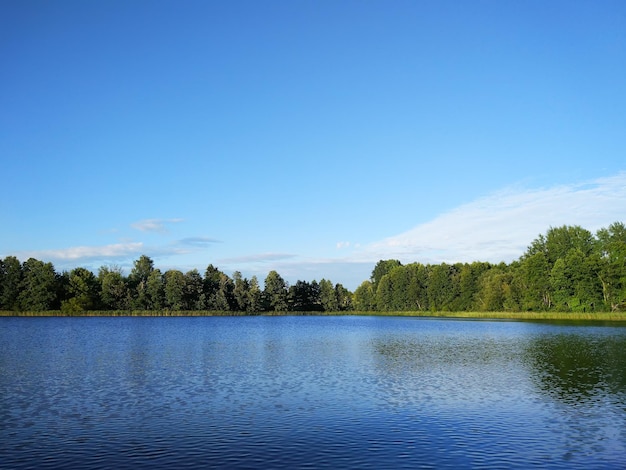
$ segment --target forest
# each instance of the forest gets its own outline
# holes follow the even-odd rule
[[[52,264],[31,258],[22,263],[13,255],[0,260],[0,311],[31,312],[58,310],[66,314],[79,314],[89,311],[213,311],[258,314],[266,312],[337,312],[360,311],[366,312],[509,311],[616,312],[626,309],[626,225],[616,222],[594,234],[579,226],[551,227],[545,235],[539,235],[516,262],[494,264],[485,262],[425,264],[417,262],[403,265],[399,260],[380,260],[373,269],[370,279],[363,281],[353,292],[328,280],[298,281],[290,286],[277,271],[269,271],[262,287],[255,276],[249,279],[236,272],[229,276],[210,264],[202,275],[197,269],[185,273],[174,269],[163,272],[154,266],[153,260],[144,254],[138,258],[128,276],[117,266],[103,266],[95,273],[83,267],[57,273]]]

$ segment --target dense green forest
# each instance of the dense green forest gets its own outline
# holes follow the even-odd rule
[[[517,262],[495,264],[482,262],[447,264],[403,264],[396,260],[381,260],[374,266],[370,279],[363,282],[353,293],[341,285],[324,279],[318,282],[298,281],[291,286],[274,270],[265,277],[263,289],[255,276],[248,280],[236,271],[231,278],[210,264],[202,276],[196,269],[184,273],[178,270],[160,271],[148,256],[141,255],[127,276],[117,267],[102,266],[96,274],[82,267],[58,273],[52,264],[31,258],[22,263],[13,255],[0,260],[0,311],[34,311],[59,310],[66,313],[77,313],[93,310],[213,311],[258,313],[267,312],[414,311],[620,311],[626,309],[626,226],[619,221],[594,234],[579,226],[565,226],[553,228],[536,238]]]
[[[256,277],[247,280],[237,271],[230,277],[212,265],[207,266],[203,277],[196,269],[184,273],[178,270],[169,270],[163,273],[154,264],[150,257],[142,255],[134,264],[129,276],[125,276],[120,268],[105,266],[100,268],[97,275],[85,268],[79,267],[67,272],[57,273],[51,263],[47,263],[31,258],[21,264],[16,257],[10,256],[0,261],[0,311],[35,311],[60,310],[66,313],[76,313],[95,310],[153,310],[194,311],[198,310],[244,312],[254,313],[272,311],[339,311],[351,309],[352,293],[339,284],[333,285],[330,281],[323,279],[318,282],[299,281],[291,286],[275,271],[271,271],[265,279],[264,288],[261,288]]]
[[[579,226],[565,226],[549,229],[547,233],[534,240],[520,259],[509,264],[502,263],[495,265],[483,262],[429,265],[417,263],[403,265],[397,260],[380,261],[374,269],[370,280],[363,282],[354,292],[353,305],[356,310],[373,311],[545,311],[549,310],[589,312],[596,311],[620,311],[626,307],[626,228],[623,223],[616,222],[595,235]]]

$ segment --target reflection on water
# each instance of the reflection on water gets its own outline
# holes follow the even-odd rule
[[[530,376],[540,393],[541,398],[552,402],[553,408],[551,419],[546,425],[561,436],[565,444],[565,459],[573,459],[580,455],[606,455],[625,456],[626,442],[626,338],[622,335],[587,335],[583,332],[546,335],[534,338],[530,341],[527,353],[528,363],[532,367]]]
[[[533,338],[529,344],[528,353],[529,363],[537,370],[532,376],[542,392],[566,403],[577,403],[581,401],[590,401],[617,396],[619,401],[623,401],[623,395],[626,391],[626,336],[593,336],[589,337],[577,334],[558,334]]]
[[[522,364],[518,359],[522,353],[518,344],[510,344],[490,338],[480,341],[473,337],[441,337],[439,333],[414,335],[400,339],[377,338],[372,347],[376,353],[374,367],[391,391],[387,400],[391,402],[400,400],[418,406],[426,402],[435,407],[458,407],[465,411],[470,407],[492,407],[495,401],[508,403],[518,399],[518,393],[526,393],[526,378]]]
[[[203,468],[208,467],[257,468],[622,468],[626,458],[626,328],[577,327],[530,323],[355,317],[259,317],[251,318],[180,318],[0,319],[0,466],[8,468]]]

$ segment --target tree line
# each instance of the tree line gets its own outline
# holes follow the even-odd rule
[[[352,293],[342,286],[325,279],[310,282],[300,281],[290,286],[275,270],[268,273],[263,289],[255,276],[248,280],[237,271],[230,277],[212,265],[207,266],[203,277],[196,269],[184,273],[174,269],[163,272],[154,266],[153,260],[144,254],[133,263],[133,267],[127,277],[119,267],[102,266],[97,275],[83,267],[57,273],[52,264],[31,258],[22,263],[13,255],[0,260],[0,310],[11,311],[35,311],[58,310],[69,314],[95,310],[151,310],[196,311],[200,310],[255,313],[273,311],[279,312],[296,311],[339,311],[351,309]]]
[[[579,226],[554,227],[534,240],[520,259],[510,263],[491,264],[484,262],[426,265],[418,263],[403,265],[397,260],[383,260],[378,262],[369,280],[363,282],[354,292],[353,305],[356,310],[371,311],[566,311],[618,311],[626,308],[626,228],[622,222],[616,222],[594,234]]]
[[[159,270],[150,257],[143,255],[136,260],[127,277],[119,267],[102,266],[96,274],[83,267],[57,273],[52,264],[31,258],[22,263],[12,255],[0,260],[0,311],[33,311],[60,310],[67,313],[78,313],[90,310],[153,310],[196,311],[201,310],[256,313],[269,312],[412,311],[618,311],[626,308],[626,226],[619,221],[593,234],[579,226],[554,227],[534,240],[522,256],[511,263],[492,264],[487,262],[426,264],[414,263],[403,265],[399,260],[381,260],[374,267],[370,279],[363,282],[353,293],[341,285],[325,279],[309,282],[300,280],[290,286],[275,270],[268,273],[262,288],[256,276],[248,279],[235,271],[231,277],[210,264],[202,276],[199,271]]]

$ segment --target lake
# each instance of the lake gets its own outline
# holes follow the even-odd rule
[[[626,468],[626,328],[622,326],[583,326],[544,323],[388,317],[283,317],[65,318],[0,318],[0,467],[4,469],[49,468],[95,469],[220,468],[468,468],[507,468],[598,469]]]

